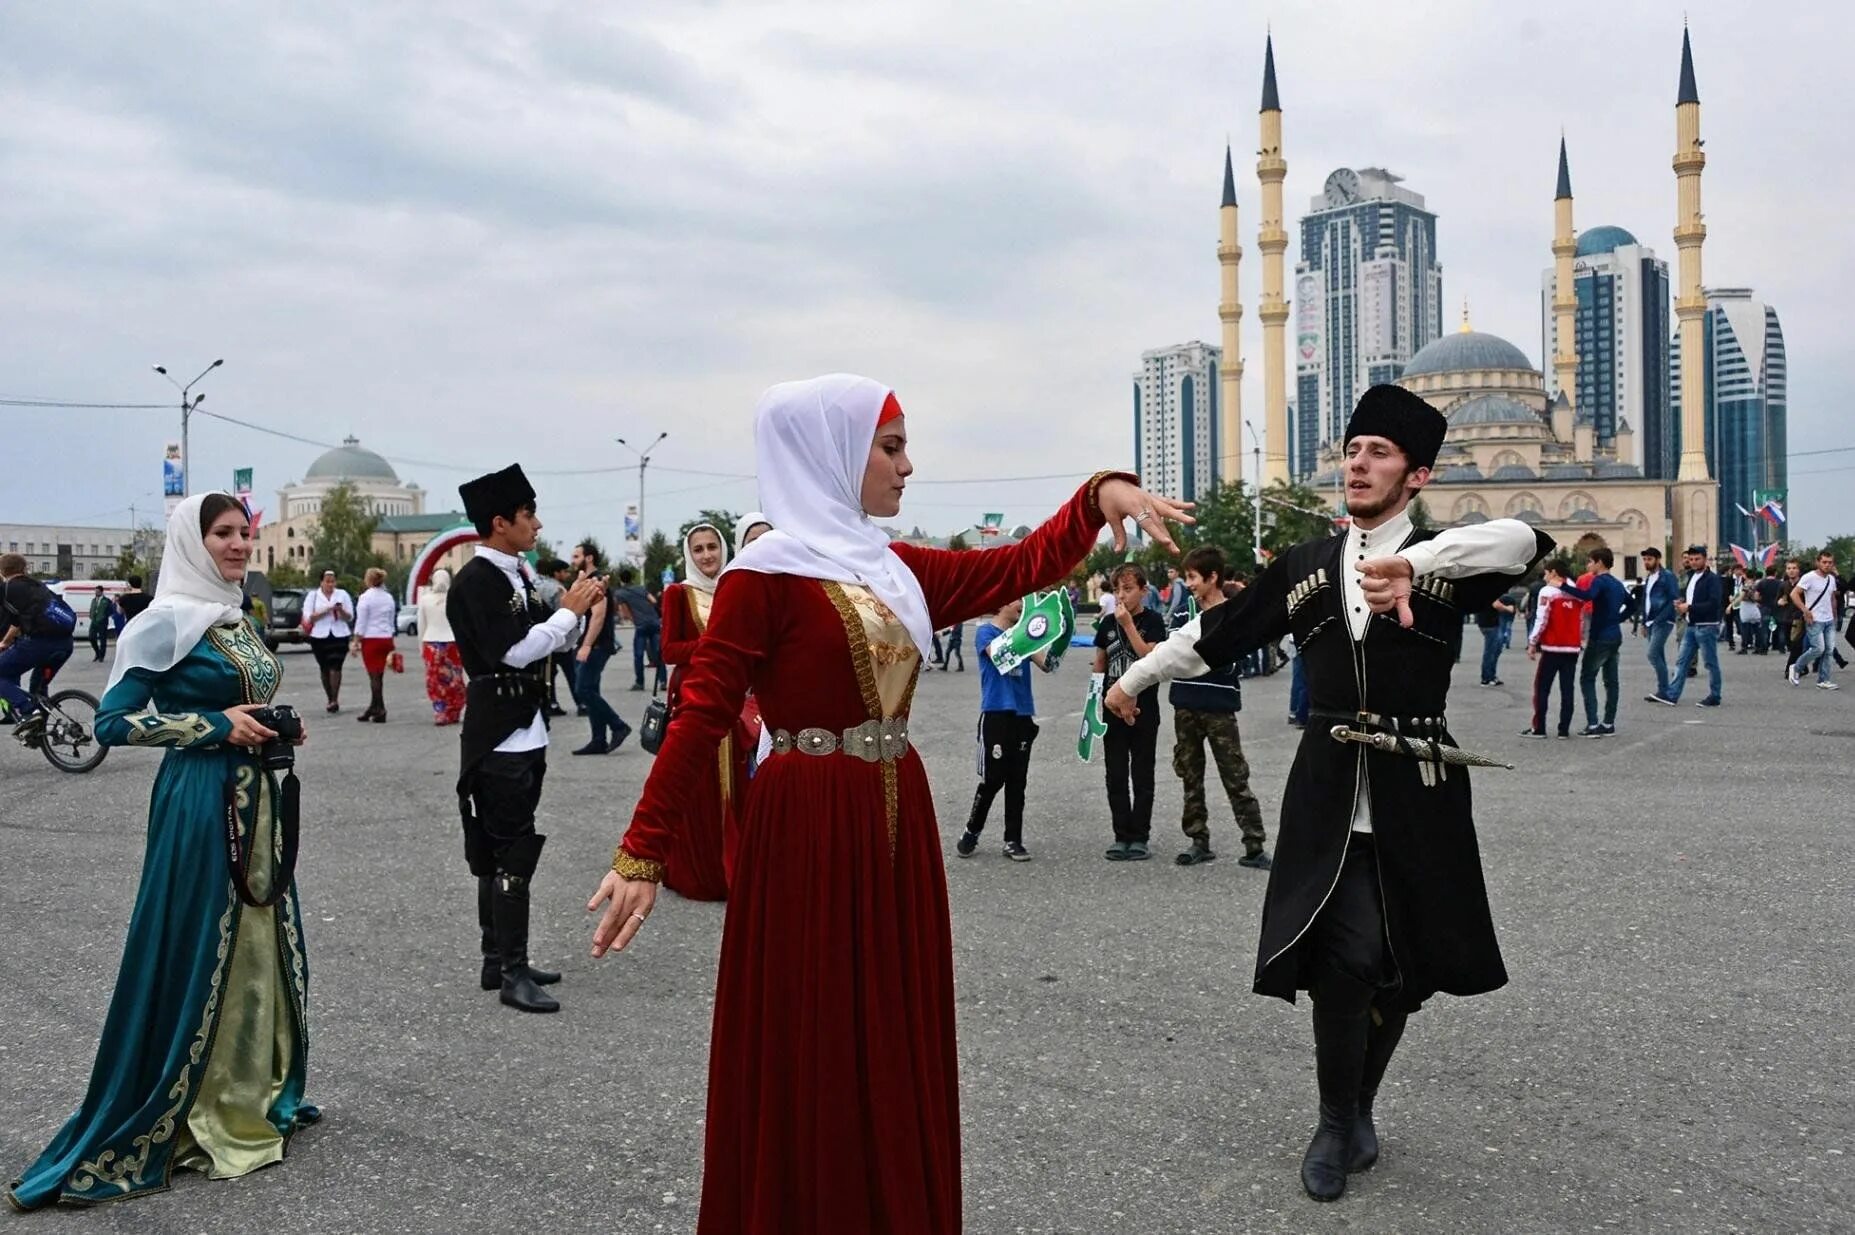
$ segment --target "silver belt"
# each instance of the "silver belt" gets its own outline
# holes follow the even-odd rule
[[[819,728],[805,728],[795,735],[785,730],[775,730],[772,741],[772,753],[784,754],[796,751],[807,755],[824,756],[840,752],[870,763],[899,761],[908,751],[908,724],[906,716],[877,721],[872,720],[839,733]]]

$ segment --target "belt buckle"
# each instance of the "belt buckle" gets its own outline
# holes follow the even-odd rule
[[[847,730],[843,734],[845,752],[867,763],[881,763],[886,757],[890,740],[882,722],[871,720]]]

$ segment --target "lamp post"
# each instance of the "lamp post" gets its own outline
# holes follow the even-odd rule
[[[649,457],[668,435],[667,431],[663,431],[641,452],[624,438],[616,438],[617,443],[624,446],[638,456],[639,464],[639,535],[641,546],[645,538],[645,499],[646,477]]]
[[[204,393],[196,397],[190,395],[191,387],[225,362],[222,358],[216,360],[192,380],[183,386],[172,377],[164,366],[159,365],[153,366],[154,371],[166,378],[182,395],[181,409],[182,449],[182,470],[183,497],[190,496],[190,463],[189,425],[191,413],[204,401]]]
[[[1261,565],[1262,473],[1262,443],[1252,422],[1246,419],[1244,423],[1249,432],[1254,443],[1254,455],[1256,467],[1253,501],[1253,551],[1252,572]]]

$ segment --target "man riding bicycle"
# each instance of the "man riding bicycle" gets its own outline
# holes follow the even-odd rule
[[[25,740],[43,728],[45,719],[32,695],[45,692],[54,676],[73,653],[75,617],[73,611],[44,584],[27,576],[25,557],[11,553],[0,555],[0,653],[0,723],[18,723],[18,736]],[[22,676],[30,674],[25,689],[20,684]]]

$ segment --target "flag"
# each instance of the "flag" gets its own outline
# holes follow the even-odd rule
[[[1749,519],[1760,517],[1752,511],[1747,509],[1742,505],[1735,503],[1735,507],[1741,515]]]
[[[1777,562],[1781,548],[1781,542],[1774,542],[1759,550],[1757,557],[1760,568],[1769,569]]]
[[[1095,672],[1091,677],[1090,691],[1083,710],[1077,745],[1077,753],[1080,760],[1086,763],[1090,760],[1095,740],[1105,735],[1107,731],[1103,705],[1105,674]]]
[[[1774,526],[1782,526],[1786,521],[1786,517],[1782,507],[1777,499],[1771,497],[1758,508],[1758,514],[1763,517]]]
[[[1758,555],[1752,550],[1741,546],[1735,543],[1729,543],[1729,549],[1739,565],[1751,569]]]
[[[1272,552],[1265,548],[1258,547],[1255,551],[1254,555],[1256,560],[1255,564],[1260,567],[1266,566],[1272,561],[1274,556]]]
[[[1067,648],[1074,631],[1075,617],[1066,589],[1059,588],[1051,591],[1033,593],[1023,599],[1023,611],[1015,624],[990,642],[986,653],[1000,673],[1010,673],[1040,653],[1045,653],[1045,671],[1053,670]]]

